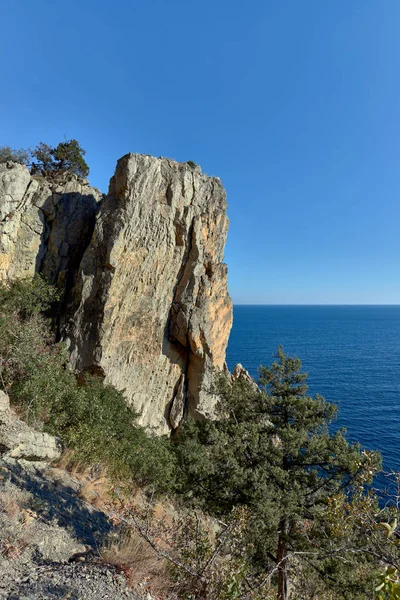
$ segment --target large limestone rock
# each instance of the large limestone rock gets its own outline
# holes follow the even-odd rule
[[[92,239],[82,259],[74,295],[75,303],[67,330],[73,363],[78,370],[89,369],[103,372],[108,382],[123,390],[129,402],[142,412],[142,422],[162,431],[177,427],[185,412],[207,417],[213,416],[214,398],[210,390],[213,369],[223,369],[225,353],[232,322],[232,307],[227,288],[227,268],[222,262],[228,226],[225,192],[219,179],[203,175],[198,167],[192,168],[187,164],[141,155],[128,154],[119,160],[115,175],[111,180],[109,194],[101,205]]]
[[[225,192],[219,179],[204,176],[198,168],[168,160],[129,154],[119,161],[106,199],[84,179],[66,173],[56,178],[32,177],[25,166],[13,163],[0,164],[0,281],[34,276],[35,271],[41,273],[64,292],[65,306],[57,322],[70,347],[72,362],[77,370],[88,369],[104,374],[106,381],[125,391],[126,399],[142,412],[142,422],[162,432],[177,428],[186,412],[201,417],[212,417],[215,403],[211,388],[213,370],[224,368],[225,353],[232,321],[232,310],[227,288],[227,270],[222,261],[228,225]]]
[[[10,280],[33,276],[35,272],[41,272],[53,283],[57,282],[64,288],[73,284],[74,275],[78,269],[81,257],[90,239],[93,230],[97,208],[97,203],[101,196],[99,191],[89,186],[86,180],[71,174],[65,174],[57,178],[31,177],[27,167],[9,162],[0,164],[0,280]]]

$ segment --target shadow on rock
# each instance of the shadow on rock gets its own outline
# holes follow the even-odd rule
[[[95,509],[77,496],[78,490],[74,487],[44,474],[32,465],[28,469],[16,462],[11,464],[7,462],[4,466],[7,470],[10,481],[22,489],[29,491],[34,498],[35,510],[42,520],[49,523],[54,521],[61,527],[66,529],[80,542],[96,550],[102,538],[114,528],[104,513]]]

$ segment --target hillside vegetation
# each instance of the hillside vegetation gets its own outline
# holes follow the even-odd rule
[[[396,477],[388,495],[379,497],[373,490],[373,479],[381,467],[380,454],[367,451],[348,441],[344,430],[334,431],[331,426],[338,409],[319,395],[310,398],[299,358],[287,357],[280,347],[273,365],[261,368],[258,386],[248,381],[218,377],[214,392],[219,396],[218,418],[212,421],[188,421],[171,437],[157,437],[138,424],[138,414],[126,404],[123,393],[88,373],[74,373],[69,364],[68,353],[62,342],[56,343],[50,320],[57,312],[57,291],[38,277],[0,287],[0,381],[21,416],[32,425],[60,437],[75,462],[106,472],[110,486],[119,497],[126,525],[125,546],[139,537],[142,545],[136,545],[136,554],[147,547],[165,563],[163,598],[230,600],[237,599],[377,599],[393,600],[400,597],[400,551],[398,526],[399,496]],[[169,528],[161,524],[153,506],[172,500],[177,516]],[[139,486],[147,500],[143,513],[131,510],[129,498]]]

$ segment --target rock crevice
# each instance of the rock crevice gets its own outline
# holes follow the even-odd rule
[[[57,283],[63,291],[72,286],[82,255],[92,235],[98,205],[101,195],[99,191],[89,186],[87,181],[70,174],[54,179],[39,177],[31,177],[26,167],[15,163],[0,164],[0,280],[10,280],[31,277],[37,272],[41,272],[51,283]]]

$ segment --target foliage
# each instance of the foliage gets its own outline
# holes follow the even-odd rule
[[[189,600],[201,597],[214,598],[235,599],[239,597],[242,588],[243,572],[243,565],[233,561],[224,564],[217,560],[212,560],[217,546],[213,544],[209,533],[196,515],[189,515],[184,523],[177,540],[178,556],[183,565],[194,572],[195,576],[190,576],[180,568],[174,568],[176,580],[181,597]]]
[[[33,158],[35,158],[43,171],[48,172],[54,168],[54,159],[53,155],[54,151],[52,147],[47,144],[40,142],[31,152]],[[37,169],[37,165],[31,167],[34,173]]]
[[[52,151],[55,161],[56,169],[62,171],[68,171],[74,173],[79,176],[86,177],[89,173],[89,168],[83,157],[87,153],[80,145],[77,140],[74,139],[59,143],[57,147]]]
[[[10,161],[18,163],[24,165],[29,165],[29,150],[19,149],[20,150],[12,149],[8,146],[2,146],[0,149],[0,163],[4,163]]]
[[[385,518],[381,518],[378,524],[374,523],[371,537],[376,537],[380,532],[381,538],[379,546],[382,547],[382,536],[387,543],[385,545],[385,554],[383,562],[386,564],[384,571],[380,573],[376,589],[377,595],[377,600],[400,600],[400,531],[399,527],[400,513],[400,473],[390,473],[386,475],[386,479],[389,483],[386,490],[385,496],[390,499],[382,512]],[[374,543],[374,550],[376,550],[376,543]]]
[[[287,598],[286,590],[291,562],[295,556],[315,556],[323,535],[319,524],[325,522],[330,498],[343,491],[350,498],[358,487],[364,488],[381,464],[378,454],[362,452],[360,446],[347,441],[343,429],[331,434],[328,426],[336,415],[336,408],[318,395],[314,398],[307,396],[306,374],[301,371],[300,359],[285,356],[283,350],[279,347],[277,359],[270,367],[260,367],[260,389],[243,381],[231,383],[223,379],[218,390],[221,399],[220,418],[212,422],[190,422],[183,428],[177,448],[178,459],[181,471],[182,491],[190,490],[192,496],[199,499],[203,507],[217,515],[227,515],[234,507],[244,506],[249,508],[249,520],[244,542],[248,546],[250,563],[261,571],[266,567],[277,576],[278,598]],[[340,568],[340,556],[330,548],[328,553],[329,561],[323,562],[327,554],[324,550],[316,561],[325,578],[325,569]]]
[[[67,171],[83,177],[89,176],[89,168],[84,159],[86,152],[80,145],[77,140],[74,139],[61,142],[54,148],[42,142],[40,142],[32,152],[32,156],[39,162],[31,167],[34,172],[41,171],[47,174],[55,174]]]
[[[131,525],[131,539],[137,539],[137,534],[152,549],[164,565],[169,565],[162,590],[162,597],[166,600],[194,600],[198,598],[204,598],[208,600],[275,600],[275,595],[269,581],[264,578],[252,578],[249,574],[248,564],[241,554],[243,528],[247,520],[246,509],[234,510],[224,522],[216,522],[199,511],[182,508],[178,511],[170,508],[160,511],[160,506],[153,505],[153,496],[148,495],[148,505],[125,507],[124,516],[124,525]],[[154,592],[152,581],[149,587],[149,592]]]
[[[188,163],[189,167],[194,168],[197,166],[195,162],[190,160],[188,162],[187,160],[187,165]]]
[[[398,600],[400,553],[399,529],[400,481],[398,477],[390,504],[384,506],[370,485],[380,463],[379,456],[347,441],[344,430],[333,432],[329,426],[336,415],[336,408],[319,396],[307,396],[306,376],[298,359],[287,357],[280,348],[272,367],[260,367],[259,387],[242,380],[232,382],[222,376],[216,390],[220,399],[218,420],[213,421],[187,422],[174,437],[174,445],[165,437],[154,437],[138,424],[138,414],[126,404],[123,394],[99,378],[86,373],[76,377],[70,366],[66,347],[55,341],[47,316],[57,310],[58,294],[42,278],[0,285],[0,383],[27,420],[60,437],[84,465],[102,464],[114,481],[150,484],[157,491],[175,490],[189,507],[201,508],[219,519],[217,531],[206,527],[204,518],[195,511],[181,523],[170,559],[179,596],[187,600],[202,597],[212,600],[288,598],[287,586],[290,582],[291,597],[297,600],[350,598],[371,600],[376,596],[380,600]],[[148,534],[148,516],[137,529],[154,550],[155,546]]]
[[[0,147],[0,163],[11,161],[19,163],[27,166],[31,165],[31,174],[55,175],[65,172],[70,172],[82,177],[87,177],[89,173],[89,168],[84,158],[86,151],[82,148],[77,140],[71,139],[60,143],[55,147],[53,147],[41,142],[33,149],[26,149],[14,150],[7,146]]]
[[[4,285],[0,286],[0,310],[3,317],[15,313],[23,319],[48,311],[53,304],[58,300],[58,293],[53,286],[49,286],[41,276],[35,275],[34,279],[12,281],[8,286]]]
[[[178,550],[178,559],[180,567],[176,567],[173,571],[178,584],[179,596],[188,600],[204,597],[210,600],[235,600],[244,599],[251,600],[272,599],[274,595],[268,581],[261,577],[252,578],[243,547],[243,537],[248,519],[248,514],[245,508],[234,509],[224,523],[220,522],[218,530],[214,535],[206,525],[204,517],[194,512],[187,514],[182,520],[178,535],[175,543]],[[181,566],[185,566],[188,571],[184,571]]]
[[[393,566],[388,566],[380,577],[379,580],[379,584],[376,588],[377,596],[377,600],[400,600],[400,569]]]
[[[67,353],[63,344],[56,344],[48,323],[40,311],[47,310],[57,296],[55,290],[38,277],[0,287],[0,368],[2,383],[27,420],[36,424],[42,422],[46,430],[61,437],[65,444],[76,451],[77,457],[86,464],[103,463],[114,479],[130,481],[134,478],[143,484],[152,482],[159,490],[168,486],[173,474],[174,462],[166,439],[153,437],[142,427],[137,424],[138,414],[126,404],[123,394],[97,377],[87,375],[77,379],[69,366]]]

